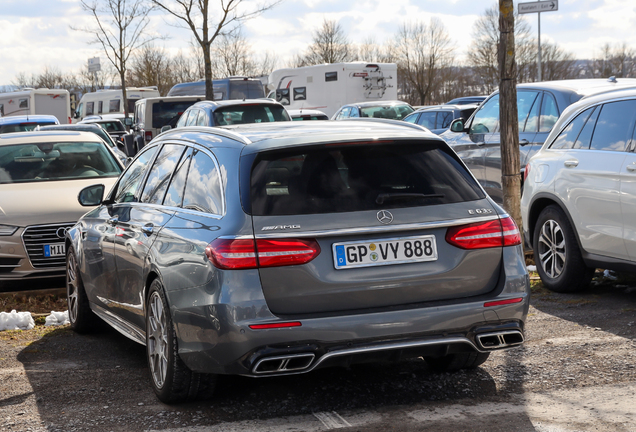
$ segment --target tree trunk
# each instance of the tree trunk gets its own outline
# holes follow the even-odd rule
[[[212,70],[211,58],[210,49],[210,45],[206,46],[202,46],[204,54],[204,67],[205,81],[206,99],[213,101],[214,99],[213,83]]]
[[[503,206],[521,229],[522,223],[520,209],[521,177],[520,170],[518,114],[516,95],[516,65],[515,56],[513,0],[499,0],[500,15],[499,20],[500,35],[499,58],[500,84],[499,88],[500,94],[500,109],[502,175],[503,195],[504,199]]]
[[[125,68],[124,70],[122,66],[120,73],[122,92],[122,100],[125,116],[126,119],[129,116],[127,100],[127,95],[125,77]]]

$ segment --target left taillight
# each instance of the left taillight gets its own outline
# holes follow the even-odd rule
[[[216,239],[206,249],[206,255],[217,268],[226,269],[244,269],[298,265],[308,263],[320,254],[320,248],[316,240],[310,239],[261,239],[256,241],[249,239]]]
[[[521,244],[521,238],[520,233],[516,224],[512,218],[508,217],[500,219],[476,223],[449,228],[446,235],[446,241],[450,244],[463,249],[477,249],[517,245]]]
[[[144,131],[144,138],[146,142],[150,142],[152,140],[153,136],[152,131]]]

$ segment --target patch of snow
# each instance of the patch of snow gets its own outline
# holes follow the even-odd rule
[[[10,313],[4,312],[0,312],[0,331],[9,330],[29,330],[35,328],[35,323],[30,312],[16,312],[16,310],[12,310]]]
[[[69,324],[68,311],[60,312],[51,311],[50,315],[45,318],[45,326],[57,326],[62,325]]]
[[[537,267],[534,265],[528,265],[527,267],[527,271],[530,272],[535,272],[537,271]]]

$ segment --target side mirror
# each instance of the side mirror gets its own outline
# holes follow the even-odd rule
[[[132,157],[136,154],[135,144],[134,139],[134,135],[129,133],[123,136],[124,146],[124,152],[127,156]]]
[[[86,187],[81,190],[78,196],[78,202],[83,206],[96,206],[102,204],[105,187],[103,184],[97,184]]]
[[[80,116],[78,111],[74,111],[73,117],[76,119],[78,119]]]
[[[132,126],[133,122],[133,119],[131,117],[128,117],[124,118],[124,125],[128,127]]]
[[[166,125],[161,128],[161,133],[165,132],[171,129],[171,126],[170,125]]]
[[[454,120],[453,120],[450,126],[450,130],[453,132],[457,132],[459,133],[464,132],[464,127],[465,129],[463,118],[459,118]]]

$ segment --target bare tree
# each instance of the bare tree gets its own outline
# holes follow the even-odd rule
[[[500,40],[499,27],[499,7],[495,4],[484,12],[475,23],[472,30],[472,41],[467,56],[468,64],[476,69],[481,77],[482,93],[491,93],[499,84],[498,49]],[[517,80],[521,82],[528,81],[528,66],[534,64],[536,49],[533,50],[534,42],[531,36],[531,29],[527,22],[515,13],[514,18],[515,46],[517,69]]]
[[[565,51],[556,44],[548,43],[543,42],[541,48],[542,52],[541,75],[543,80],[559,80],[571,78],[575,78],[576,74],[576,71],[574,67],[575,60],[573,55]]]
[[[357,59],[361,61],[387,63],[392,63],[397,62],[397,58],[395,50],[391,49],[390,44],[379,44],[372,38],[367,38],[358,46],[357,55]]]
[[[248,42],[244,37],[239,27],[238,29],[228,34],[223,35],[217,39],[213,49],[215,61],[214,63],[218,76],[250,76],[254,75],[257,68],[253,55]]]
[[[96,22],[94,27],[70,27],[89,34],[94,38],[89,42],[101,45],[107,58],[117,71],[120,77],[125,116],[128,116],[128,108],[126,90],[126,81],[127,63],[134,51],[160,37],[156,35],[148,35],[146,31],[150,21],[148,16],[154,7],[145,0],[81,0],[80,3],[83,9],[91,14]]]
[[[170,68],[171,62],[164,49],[149,45],[147,45],[138,50],[132,59],[128,71],[127,81],[130,86],[141,86],[152,85],[156,86],[161,94],[166,94],[176,82]]]
[[[191,55],[189,56],[185,54],[180,50],[175,57],[172,58],[170,69],[176,83],[190,82],[202,79],[204,74],[202,61],[201,63],[198,57]]]
[[[449,77],[441,73],[452,65],[454,48],[450,37],[440,20],[433,17],[428,25],[422,22],[411,24],[404,24],[399,31],[395,47],[397,55],[399,71],[404,81],[410,88],[413,93],[412,101],[418,105],[428,104],[434,101],[434,93],[443,86],[444,79]]]
[[[206,93],[206,98],[210,100],[214,99],[212,82],[213,76],[211,53],[212,45],[218,37],[229,33],[246,20],[253,18],[270,9],[283,0],[268,0],[258,5],[251,7],[251,3],[245,0],[217,0],[213,2],[209,0],[152,0],[153,4],[178,19],[187,28],[191,30],[196,41],[202,52],[204,61],[204,70]]]
[[[354,60],[355,56],[351,44],[339,23],[334,20],[327,20],[325,19],[319,29],[314,32],[312,44],[308,47],[306,51],[299,59],[300,66],[317,65],[315,64],[346,62]]]

